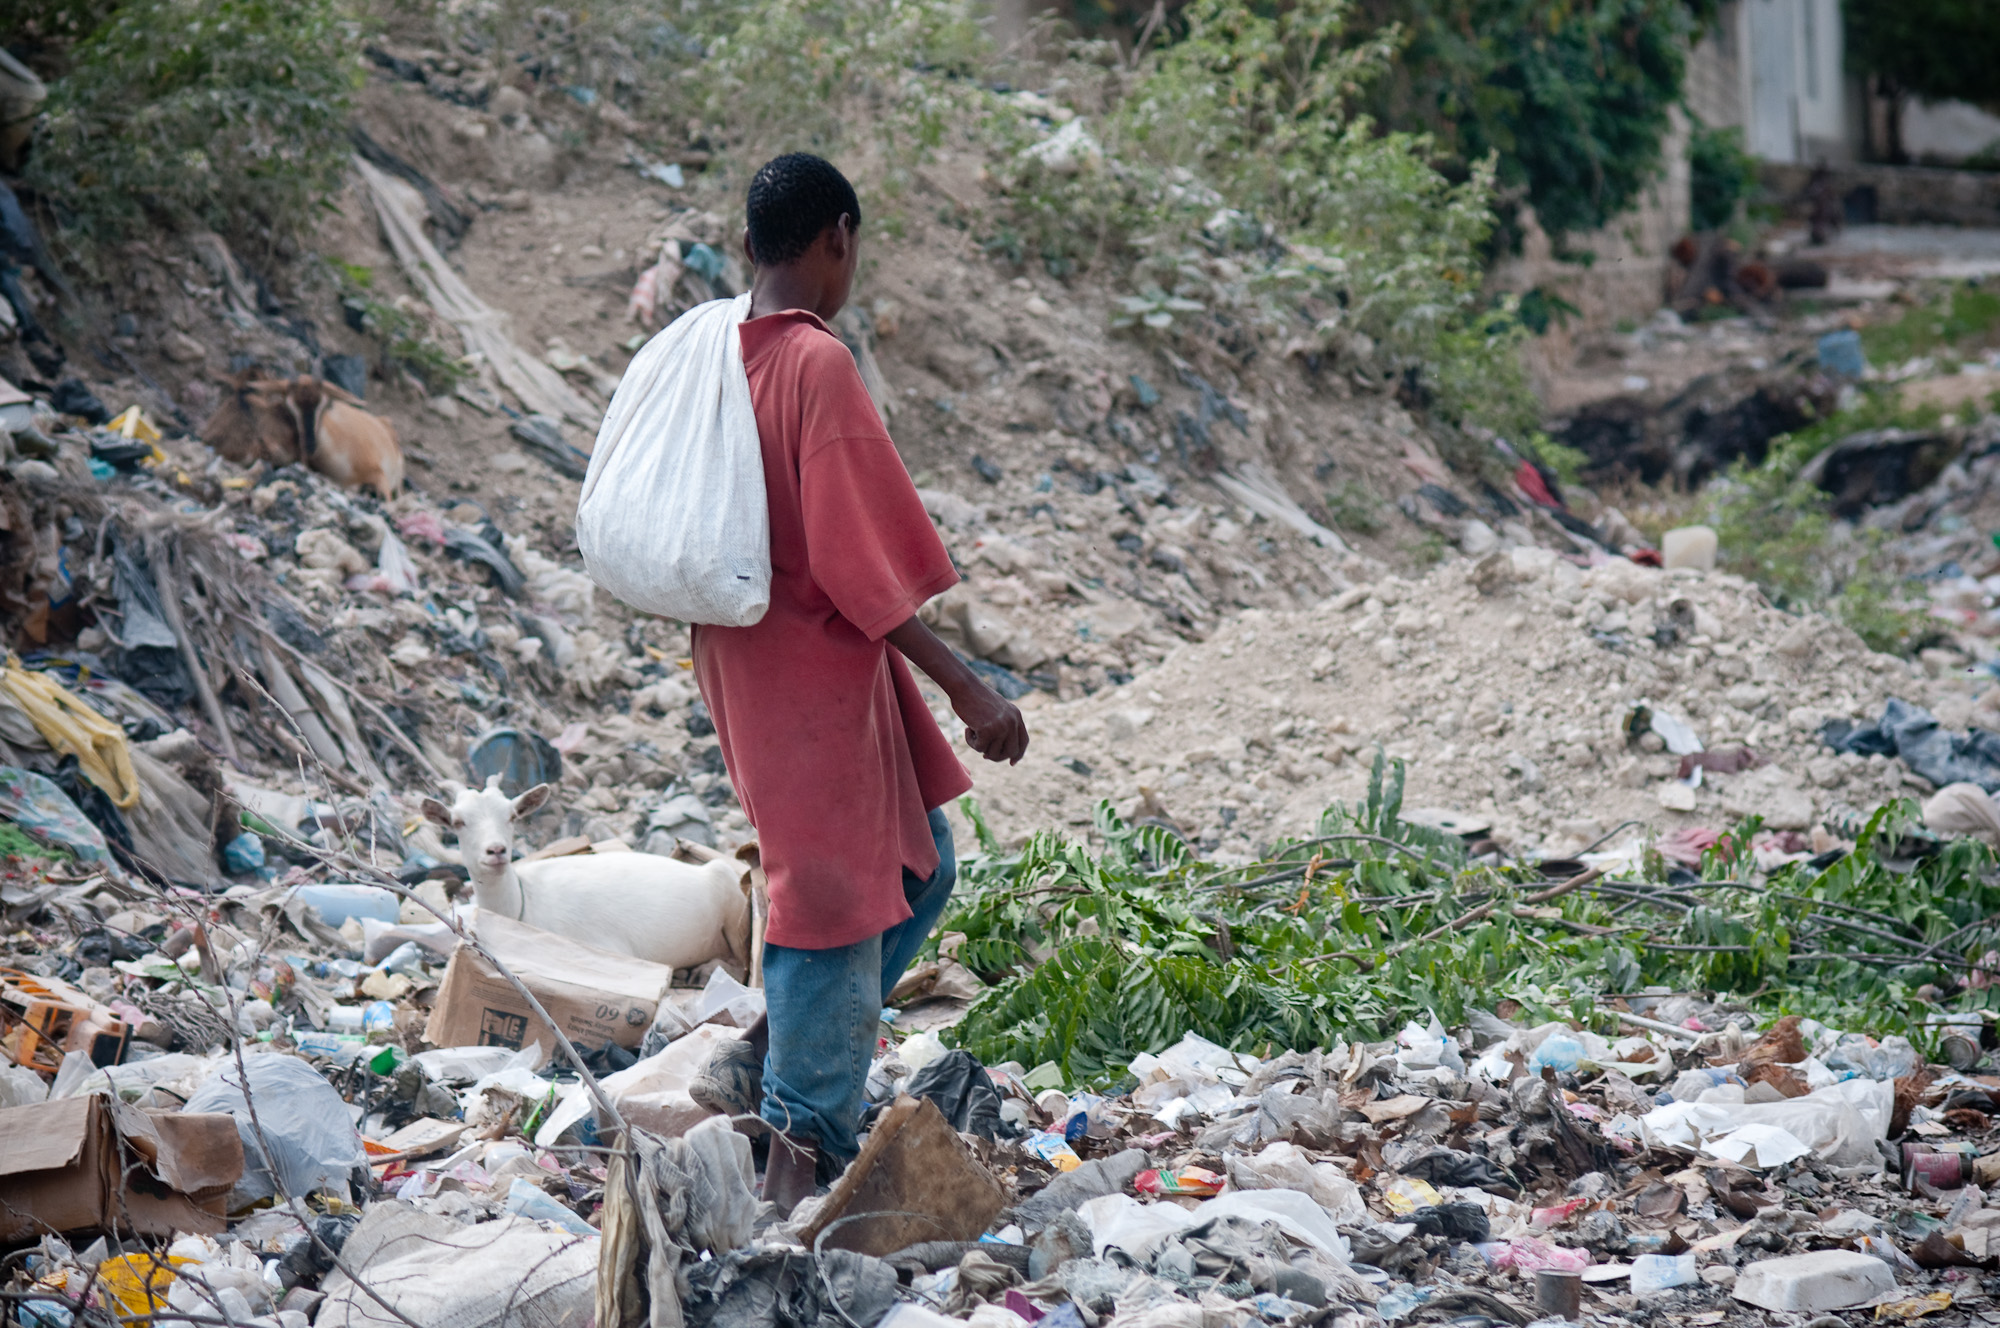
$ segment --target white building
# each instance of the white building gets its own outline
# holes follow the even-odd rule
[[[1748,152],[1768,162],[1805,165],[1851,163],[1887,152],[1887,104],[1844,68],[1846,52],[1840,0],[1725,0],[1714,25],[1693,51],[1688,70],[1687,100],[1696,117],[1710,127],[1740,126]],[[1900,139],[1911,161],[1951,165],[2000,146],[2000,118],[1959,101],[1927,104],[1907,97],[1900,106]]]
[[[1687,95],[1693,114],[1710,127],[1741,126],[1746,149],[1763,160],[1783,163],[1850,162],[1860,157],[1864,141],[1861,84],[1843,69],[1845,55],[1840,0],[1725,0],[1713,26],[1691,54]]]

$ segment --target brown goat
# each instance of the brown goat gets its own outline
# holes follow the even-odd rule
[[[247,466],[262,461],[278,467],[302,461],[344,486],[373,488],[384,499],[394,497],[402,485],[406,463],[390,422],[365,410],[357,399],[340,388],[308,375],[289,380],[260,379],[247,372],[223,381],[229,392],[202,429],[202,440],[227,460]]]

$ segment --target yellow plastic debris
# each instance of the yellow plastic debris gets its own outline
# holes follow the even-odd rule
[[[10,655],[0,670],[0,694],[17,704],[50,747],[61,754],[76,756],[81,772],[123,810],[139,802],[140,788],[124,730],[61,686],[51,675],[21,668],[18,659]]]
[[[1436,1206],[1443,1203],[1443,1198],[1430,1184],[1418,1178],[1398,1177],[1387,1186],[1384,1192],[1384,1202],[1394,1215],[1403,1216],[1413,1212],[1418,1208]]]
[[[110,431],[124,438],[147,443],[152,454],[141,463],[152,466],[164,463],[168,458],[158,444],[164,435],[148,420],[139,406],[133,404],[104,426]]]
[[[107,429],[128,439],[153,443],[159,442],[163,436],[147,419],[139,406],[133,404],[107,424]]]
[[[1879,1321],[1890,1320],[1908,1321],[1949,1309],[1953,1302],[1952,1293],[1946,1289],[1922,1295],[1875,1306],[1874,1318]]]
[[[175,1279],[174,1267],[196,1262],[186,1256],[158,1256],[143,1253],[121,1256],[107,1260],[98,1266],[98,1284],[126,1316],[143,1316],[157,1313],[167,1308],[167,1293]]]

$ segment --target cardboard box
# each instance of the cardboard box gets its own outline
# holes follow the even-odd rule
[[[482,914],[477,923],[476,937],[530,989],[580,1051],[590,1051],[609,1041],[626,1048],[638,1047],[672,981],[671,968],[598,949],[501,916]],[[554,1051],[554,1038],[514,989],[479,952],[461,943],[453,952],[432,1007],[424,1038],[436,1046],[498,1045],[517,1049],[539,1042],[546,1058]]]
[[[95,1094],[0,1110],[0,1244],[35,1239],[49,1232],[108,1231],[166,1237],[178,1232],[213,1234],[226,1231],[225,1200],[243,1171],[244,1155],[235,1119],[227,1114],[152,1113]]]

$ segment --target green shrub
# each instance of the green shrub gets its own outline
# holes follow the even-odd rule
[[[1757,185],[1757,164],[1743,148],[1741,129],[1734,127],[1715,129],[1696,125],[1690,134],[1689,151],[1692,228],[1701,232],[1726,228],[1736,217],[1739,207]]]
[[[1512,302],[1496,305],[1482,292],[1483,252],[1493,225],[1491,162],[1455,182],[1437,169],[1427,137],[1382,131],[1353,107],[1359,92],[1389,66],[1390,39],[1351,40],[1347,0],[1303,0],[1272,11],[1240,0],[1195,0],[1178,13],[1179,36],[1132,63],[1104,42],[1073,42],[1034,78],[1047,94],[993,90],[997,57],[966,0],[862,0],[834,8],[810,0],[732,1],[697,14],[708,58],[687,64],[686,77],[711,118],[728,124],[731,165],[740,172],[773,151],[805,148],[836,155],[853,168],[871,216],[893,203],[928,152],[946,146],[980,155],[999,199],[959,218],[990,255],[1065,275],[1093,269],[1126,290],[1115,324],[1169,342],[1206,338],[1243,359],[1260,350],[1357,355],[1383,372],[1408,373],[1444,419],[1477,422],[1520,436],[1537,416],[1516,352],[1527,333]],[[1076,150],[1052,159],[1052,141]]]
[[[70,50],[68,70],[51,84],[46,129],[29,164],[29,181],[60,223],[53,242],[88,263],[91,251],[157,225],[212,228],[254,252],[279,248],[303,231],[337,183],[351,151],[347,135],[351,96],[359,81],[358,40],[335,0],[128,0]]]
[[[1908,655],[1931,641],[1935,625],[1879,561],[1880,531],[1843,540],[1826,494],[1798,477],[1807,462],[1846,435],[1865,429],[1897,425],[1921,427],[1934,420],[1936,412],[1903,413],[1891,392],[1865,392],[1856,407],[1774,440],[1762,465],[1739,464],[1708,487],[1700,507],[1701,518],[1718,532],[1720,566],[1759,583],[1774,604],[1792,610],[1822,609],[1844,622],[1877,651]]]
[[[1565,234],[1602,227],[1636,201],[1642,189],[1660,174],[1670,109],[1682,96],[1686,45],[1712,4],[1707,0],[1576,0],[1558,5],[1539,0],[1362,0],[1370,25],[1408,35],[1391,78],[1381,82],[1371,99],[1384,121],[1399,128],[1426,128],[1463,164],[1497,153],[1499,183],[1522,193],[1560,248]]]

